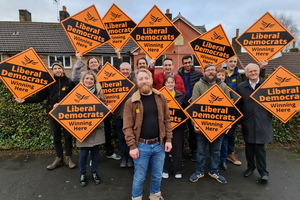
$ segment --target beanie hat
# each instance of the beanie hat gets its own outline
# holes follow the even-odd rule
[[[53,66],[56,65],[60,67],[64,70],[64,68],[61,62],[59,61],[54,61],[54,62],[51,67],[53,70]]]

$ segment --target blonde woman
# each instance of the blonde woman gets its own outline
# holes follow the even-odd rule
[[[87,185],[86,174],[86,165],[89,152],[91,153],[91,161],[92,159],[91,171],[92,177],[95,183],[100,185],[101,181],[97,174],[99,157],[99,145],[105,143],[105,139],[104,122],[101,122],[91,134],[82,142],[76,141],[76,146],[81,148],[80,151],[79,163],[80,177],[80,185],[83,187]],[[95,95],[106,105],[107,105],[104,94],[95,72],[89,70],[84,73],[81,78],[80,82],[86,87]],[[109,109],[112,108],[108,105]]]

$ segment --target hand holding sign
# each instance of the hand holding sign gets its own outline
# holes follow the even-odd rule
[[[260,63],[261,67],[260,65],[260,69],[264,69],[268,64],[268,60],[261,60]]]
[[[76,51],[76,57],[78,61],[81,61],[82,55],[83,57],[82,53],[81,53],[78,51]]]
[[[25,100],[18,98],[14,99],[18,102],[17,103],[21,104],[25,102]]]

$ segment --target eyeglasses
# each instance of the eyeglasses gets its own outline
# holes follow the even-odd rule
[[[212,72],[217,70],[215,69],[206,69],[205,72],[210,72],[211,71]]]
[[[191,64],[193,62],[191,61],[187,61],[189,62],[184,62],[184,64]]]

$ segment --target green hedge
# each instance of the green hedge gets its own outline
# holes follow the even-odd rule
[[[37,104],[18,104],[12,95],[0,79],[0,150],[13,149],[21,149],[36,150],[53,149],[52,140],[45,110],[45,102]],[[296,142],[300,137],[300,114],[296,114],[288,123],[284,124],[274,117],[273,124],[274,140],[280,142]],[[113,145],[117,148],[117,139],[116,132],[113,130]],[[239,133],[239,141],[242,142],[241,137],[241,133]],[[112,121],[112,126],[114,125]]]

